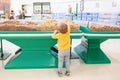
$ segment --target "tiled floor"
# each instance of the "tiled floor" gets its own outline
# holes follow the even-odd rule
[[[13,70],[6,69],[8,70],[3,69],[1,64],[2,64],[0,61],[0,80],[120,80],[120,68],[119,70],[120,66],[120,39],[116,39],[112,40],[110,39],[108,40],[107,41],[102,43],[101,46],[102,49],[110,59],[111,60],[111,64],[86,64],[80,59],[72,59],[71,62],[71,75],[69,77],[65,76],[61,77],[58,77],[57,73],[57,69],[11,69]]]

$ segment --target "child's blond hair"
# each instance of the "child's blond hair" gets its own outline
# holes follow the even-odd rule
[[[68,25],[67,24],[63,22],[59,22],[58,24],[58,28],[59,32],[63,33],[63,34],[67,32],[68,30]]]

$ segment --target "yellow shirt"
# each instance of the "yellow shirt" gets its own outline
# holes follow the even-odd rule
[[[70,48],[70,28],[68,26],[68,31],[64,34],[62,33],[58,33],[54,35],[53,36],[54,39],[58,39],[58,43],[57,41],[58,45],[58,50],[65,50]]]

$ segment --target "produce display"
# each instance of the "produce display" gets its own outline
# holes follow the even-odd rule
[[[90,27],[89,25],[90,30],[95,31],[120,31],[120,26],[116,26],[114,25],[115,26],[111,25],[105,24],[100,23],[102,24],[98,23],[90,23]]]
[[[30,31],[38,30],[35,28],[37,28],[36,23],[32,22],[26,22],[13,20],[8,20],[10,21],[6,21],[0,22],[0,31],[27,31],[25,30]]]
[[[57,25],[59,21],[57,20],[48,20],[37,22],[29,21],[25,21],[13,20],[10,20],[6,21],[0,22],[0,31],[52,31],[56,29],[57,29]],[[71,28],[71,30],[75,31],[79,30],[79,25],[75,22],[71,20],[63,20],[63,22],[64,22],[70,26]]]

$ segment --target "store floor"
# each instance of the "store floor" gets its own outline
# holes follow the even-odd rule
[[[59,77],[57,74],[57,70],[56,68],[48,69],[9,69],[5,70],[2,66],[2,61],[0,61],[0,80],[120,80],[120,68],[119,70],[120,66],[120,39],[110,39],[106,41],[101,44],[101,47],[102,49],[105,53],[110,59],[111,60],[111,64],[86,64],[80,59],[72,59],[71,62],[71,74],[68,78],[68,76]],[[34,66],[34,63],[33,64]]]

